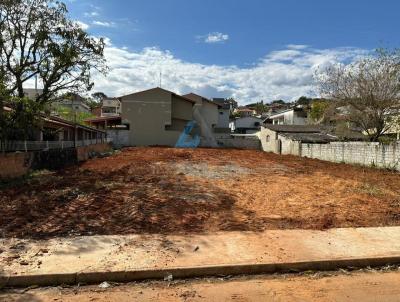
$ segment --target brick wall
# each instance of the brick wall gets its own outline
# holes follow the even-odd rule
[[[378,143],[360,142],[335,142],[328,144],[301,144],[301,156],[335,162],[341,162],[353,164],[359,164],[369,166],[373,165],[378,167],[396,169],[400,171],[400,143],[387,145]]]

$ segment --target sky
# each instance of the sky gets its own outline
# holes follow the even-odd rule
[[[281,99],[291,101],[303,96],[319,96],[313,77],[317,70],[336,63],[350,63],[380,47],[395,48],[400,46],[399,24],[400,16],[400,1],[396,0],[346,0],[325,1],[319,0],[135,0],[65,0],[70,16],[93,36],[106,38],[107,44],[105,51],[109,72],[107,76],[94,75],[95,91],[101,91],[110,96],[116,97],[157,86],[182,94],[194,92],[209,98],[216,97],[234,97],[240,104]]]

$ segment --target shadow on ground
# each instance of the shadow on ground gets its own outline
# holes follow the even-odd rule
[[[102,172],[73,168],[57,173],[50,173],[34,180],[24,186],[9,188],[6,197],[3,193],[2,200],[5,206],[0,209],[0,231],[4,238],[10,237],[44,239],[63,236],[88,235],[152,234],[171,234],[200,233],[210,229],[210,225],[216,226],[214,231],[262,231],[264,222],[258,219],[253,211],[242,209],[236,205],[236,196],[215,186],[212,182],[202,183],[189,179],[181,173],[163,165],[153,165],[149,164],[141,166],[131,166],[109,172]]]

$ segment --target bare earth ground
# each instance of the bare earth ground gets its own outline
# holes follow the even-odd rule
[[[268,229],[323,229],[337,227],[400,226],[400,173],[332,163],[290,156],[283,156],[251,150],[147,148],[130,148],[107,158],[89,160],[81,165],[56,172],[43,173],[26,181],[2,186],[0,193],[0,237],[45,238],[76,235],[149,233],[176,234],[205,233],[236,230],[257,231]]]
[[[218,302],[225,301],[313,301],[361,301],[366,302],[371,301],[400,301],[400,272],[395,270],[390,272],[364,272],[323,274],[319,273],[306,276],[287,275],[279,276],[257,276],[237,278],[230,280],[209,279],[191,280],[181,280],[170,282],[156,282],[134,283],[104,288],[97,286],[76,286],[68,288],[52,288],[13,290],[6,292],[0,293],[0,301],[15,302],[30,302],[73,301],[85,302],[94,301],[113,301],[117,302],[132,301],[214,301]]]

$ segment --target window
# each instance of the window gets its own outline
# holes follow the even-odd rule
[[[266,138],[266,142],[269,142],[270,140],[270,135],[267,135]]]
[[[225,114],[221,111],[218,113],[221,115]]]

